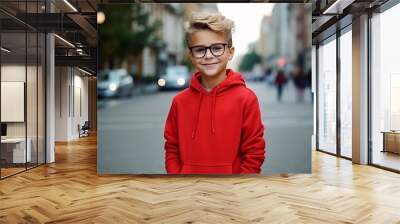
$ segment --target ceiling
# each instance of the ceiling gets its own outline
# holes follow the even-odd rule
[[[352,23],[352,18],[360,15],[361,14],[371,12],[378,8],[389,0],[312,0],[310,1],[313,5],[312,28],[313,43],[315,44],[328,37],[335,33],[337,29],[341,29],[348,25]]]
[[[45,0],[0,0],[0,24],[3,34],[2,40],[3,45],[15,50],[13,54],[18,55],[25,55],[25,31],[54,32],[61,38],[55,38],[56,50],[56,63],[60,65],[70,64],[84,65],[93,70],[96,70],[97,48],[97,27],[96,20],[97,14],[96,9],[98,4],[109,4],[132,3],[136,1],[130,0],[47,0],[47,6]],[[378,7],[389,0],[291,0],[290,2],[297,3],[311,3],[313,8],[312,27],[313,42],[330,35],[335,31],[337,24],[345,26],[347,22],[351,22],[351,18],[361,13]],[[288,0],[255,0],[245,1],[239,0],[236,2],[289,2]],[[142,0],[139,2],[169,2],[165,0]],[[36,48],[34,44],[28,44],[28,54]],[[63,39],[76,46],[73,47],[61,39]],[[79,51],[84,53],[78,53],[76,49],[83,49]],[[191,0],[191,2],[196,2],[196,0]],[[231,0],[226,1],[235,2]]]
[[[36,45],[36,35],[45,32],[52,32],[56,34],[55,43],[56,65],[67,65],[80,66],[96,72],[97,46],[96,38],[97,34],[96,12],[97,0],[47,0],[47,5],[45,0],[0,0],[0,24],[2,32],[2,45],[12,51],[7,53],[2,50],[2,55],[8,54],[2,60],[7,60],[14,63],[25,62],[25,56],[29,60],[36,57],[36,51],[42,49],[43,45]]]

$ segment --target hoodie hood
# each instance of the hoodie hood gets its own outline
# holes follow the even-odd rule
[[[213,88],[212,91],[208,92],[205,89],[202,85],[200,80],[201,76],[200,72],[195,72],[192,76],[190,87],[191,89],[204,94],[211,94],[215,92],[214,94],[219,95],[220,95],[226,92],[225,91],[237,86],[245,86],[245,82],[241,74],[232,70],[233,69],[226,69],[226,76],[227,76],[225,80]]]
[[[226,69],[226,79],[216,86],[209,92],[203,87],[200,80],[201,76],[200,72],[193,73],[191,81],[190,89],[194,91],[199,94],[197,108],[193,123],[192,138],[195,138],[197,130],[199,119],[199,115],[202,102],[204,97],[212,97],[211,103],[212,101],[211,109],[210,114],[211,112],[211,130],[212,134],[215,134],[215,117],[216,97],[222,95],[229,93],[229,90],[241,86],[245,86],[245,82],[241,74],[230,69]]]

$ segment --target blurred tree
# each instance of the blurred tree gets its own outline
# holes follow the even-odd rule
[[[181,62],[181,64],[186,66],[187,67],[189,71],[193,71],[195,69],[190,58],[187,54],[185,54]]]
[[[161,48],[166,44],[156,35],[156,31],[161,25],[160,21],[150,23],[149,19],[150,15],[144,8],[142,4],[114,4],[112,5],[101,5],[99,10],[104,12],[106,16],[105,22],[99,26],[99,32],[100,48],[103,60],[105,60],[99,63],[103,63],[108,62],[111,69],[120,65],[115,63],[120,62],[128,56],[132,56],[136,57],[140,55],[145,47]]]
[[[188,70],[192,72],[195,69],[191,61],[191,60],[190,56],[188,52],[189,52],[187,44],[186,39],[184,38],[182,43],[183,47],[185,50],[181,63],[183,65],[187,66]]]
[[[239,70],[242,71],[251,71],[255,65],[261,62],[261,56],[257,54],[254,50],[251,50],[251,51],[245,54],[242,59],[239,65]]]

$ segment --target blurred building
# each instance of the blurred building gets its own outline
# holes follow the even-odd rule
[[[266,61],[268,58],[269,54],[271,51],[272,50],[268,48],[271,47],[269,43],[269,38],[271,38],[271,16],[265,15],[262,20],[260,30],[260,34],[259,39],[256,44],[257,45],[256,50],[257,54],[258,54],[262,57],[263,61]]]
[[[263,68],[272,68],[277,67],[277,63],[286,66],[286,69],[291,70],[294,65],[300,65],[301,67],[310,68],[311,66],[308,59],[310,59],[311,41],[311,28],[310,24],[311,18],[311,7],[301,4],[276,4],[273,9],[271,16],[265,16],[262,21],[260,29],[260,37],[257,44],[257,53],[263,57]]]
[[[296,38],[296,46],[297,64],[305,70],[311,70],[311,51],[312,45],[311,47],[312,37],[311,27],[312,25],[311,21],[312,13],[312,9],[311,4],[303,4],[305,5],[297,4],[291,4],[296,7],[294,14],[295,18]]]
[[[172,65],[180,64],[183,58],[184,50],[184,46],[183,13],[184,13],[182,4],[176,3],[167,3],[163,4],[142,4],[150,14],[150,22],[161,21],[161,28],[157,32],[157,36],[163,41],[164,47],[156,46],[152,47],[150,46],[145,48],[142,54],[142,68],[141,72],[142,76],[157,76],[164,71],[167,66]]]

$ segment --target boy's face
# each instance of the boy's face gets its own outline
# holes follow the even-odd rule
[[[190,57],[193,64],[202,75],[211,76],[209,77],[215,76],[224,72],[227,66],[228,61],[232,59],[234,52],[234,47],[229,48],[228,43],[225,32],[217,32],[209,30],[201,30],[195,32],[190,35],[190,43],[189,48],[193,48],[189,53]],[[201,47],[212,47],[207,49],[203,55],[204,50],[205,49]],[[202,57],[200,56],[205,55]]]

